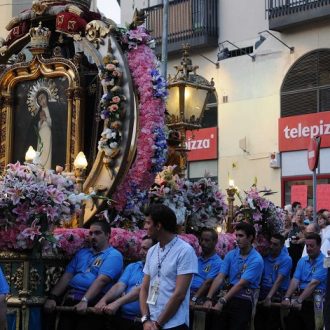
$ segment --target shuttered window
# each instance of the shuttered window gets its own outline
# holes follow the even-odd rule
[[[330,50],[322,49],[323,50],[314,51],[304,56],[295,63],[287,74],[283,82],[281,90],[281,117],[285,117],[312,113],[326,111],[330,111]]]

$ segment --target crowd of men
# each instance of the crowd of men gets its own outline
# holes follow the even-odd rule
[[[329,211],[323,210],[318,216],[317,224],[309,215],[310,208],[303,210],[295,205],[287,211],[283,232],[274,234],[270,238],[269,252],[264,255],[259,254],[253,245],[256,234],[254,226],[243,221],[236,224],[235,231],[237,246],[222,259],[217,254],[215,249],[219,235],[214,229],[204,228],[200,234],[201,255],[197,257],[193,248],[176,235],[176,215],[168,206],[157,204],[150,207],[146,215],[145,224],[147,235],[142,239],[141,260],[130,264],[123,270],[123,258],[120,252],[109,245],[110,228],[107,222],[98,220],[91,222],[89,233],[91,246],[80,250],[69,263],[62,277],[51,291],[44,306],[49,315],[56,315],[56,322],[48,316],[44,323],[44,330],[55,326],[60,330],[72,329],[149,330],[165,329],[180,330],[193,329],[198,309],[206,312],[205,329],[246,330],[253,325],[256,330],[302,329],[311,330],[323,329],[323,319],[325,319],[325,329],[329,330],[329,296],[324,300],[327,290],[327,268],[324,267],[325,257],[321,250],[326,243]],[[0,269],[0,330],[5,330],[5,295],[9,292],[8,287]],[[59,305],[73,306],[74,312],[53,313]],[[94,307],[93,313],[88,313],[90,307]]]

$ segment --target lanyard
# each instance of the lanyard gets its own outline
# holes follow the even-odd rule
[[[172,248],[175,244],[178,239],[177,235],[176,237],[173,241],[173,242],[166,253],[161,259],[160,256],[160,246],[158,246],[158,261],[157,270],[158,278],[160,278],[160,273],[162,264],[165,259],[170,251],[171,251]]]

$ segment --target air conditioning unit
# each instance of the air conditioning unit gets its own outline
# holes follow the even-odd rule
[[[274,152],[272,154],[271,152],[270,159],[270,167],[273,168],[280,168],[281,166],[280,157],[280,153]]]

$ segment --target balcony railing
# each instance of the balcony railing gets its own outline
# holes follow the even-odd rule
[[[182,49],[182,43],[189,43],[193,49],[194,48],[203,46],[206,47],[216,47],[218,44],[218,0],[175,0],[169,2],[168,49],[169,53],[177,52]],[[159,51],[162,40],[163,22],[163,5],[158,5],[144,9],[147,15],[146,26],[150,31],[156,42],[157,52]]]
[[[269,22],[269,27],[271,30],[282,31],[295,26],[312,22],[330,17],[330,0],[265,0],[266,4],[266,12],[268,16]]]

